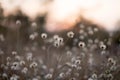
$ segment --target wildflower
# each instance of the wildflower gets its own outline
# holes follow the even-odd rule
[[[37,23],[36,22],[32,22],[31,26],[34,27],[38,26],[37,25]]]
[[[30,64],[30,68],[34,68],[38,66],[39,65],[35,62],[33,62]]]
[[[26,56],[32,56],[34,55],[30,52],[26,54],[28,55]]]
[[[10,76],[10,80],[17,80],[21,77],[17,76],[19,75],[13,74],[11,78]]]
[[[104,49],[102,52],[101,50],[101,55],[107,54],[106,53],[106,51]]]
[[[93,32],[98,32],[99,29],[97,28],[92,29],[95,31]]]
[[[94,33],[91,29],[90,31],[89,29],[88,34],[93,35]]]
[[[112,65],[110,68],[111,71],[114,71],[118,68],[114,65]]]
[[[53,73],[55,71],[53,70],[55,69],[51,68],[50,67],[49,72]]]
[[[53,38],[56,42],[57,41],[59,37],[58,35],[54,35]]]
[[[3,72],[2,77],[7,78],[8,76],[5,72],[4,74]]]
[[[19,21],[18,19],[16,22],[17,25],[20,25],[21,23],[20,19]]]
[[[78,65],[82,64],[81,63],[81,60],[75,60],[75,64]]]
[[[19,62],[13,62],[12,66],[11,67],[12,70],[19,70],[20,69]]]
[[[59,37],[61,38],[58,38],[58,42],[61,43],[63,43],[63,38]]]
[[[69,38],[73,38],[74,37],[74,33],[71,31],[67,33],[67,35]]]
[[[35,35],[32,34],[28,37],[32,40],[36,39],[35,38]]]
[[[113,80],[113,75],[112,74],[108,74],[107,76],[108,80]]]
[[[20,65],[23,66],[21,65],[25,65],[25,61],[21,60],[23,61],[20,61]]]
[[[46,65],[42,65],[42,69],[46,70],[47,68],[47,66]]]
[[[27,61],[32,61],[32,53],[28,53],[27,56]]]
[[[99,43],[99,39],[96,38],[94,41],[94,43]]]
[[[87,29],[89,31],[93,30],[92,29],[92,26],[88,26]]]
[[[71,78],[68,80],[76,80],[76,78]]]
[[[5,65],[10,66],[10,62],[9,61],[5,63],[7,64]]]
[[[10,68],[6,65],[5,67],[4,65],[4,69],[7,70]]]
[[[78,46],[84,48],[85,47],[85,43],[81,41],[78,43]]]
[[[82,34],[84,34],[86,32],[82,29],[80,29],[79,33]]]
[[[57,47],[57,49],[60,45],[58,41],[56,41],[53,43],[54,47]]]
[[[89,80],[93,80],[95,79],[89,78],[87,79]]]
[[[21,72],[25,74],[28,72],[28,68],[26,67],[24,67]]]
[[[84,35],[80,35],[79,38],[80,39],[82,40],[86,37]]]
[[[114,62],[113,58],[108,58],[108,62]]]
[[[106,45],[102,44],[100,46],[101,49],[105,50],[106,49]]]
[[[94,79],[97,79],[97,74],[94,73],[91,77]]]
[[[32,40],[33,40],[39,35],[37,34],[39,33],[35,32],[28,37]]]
[[[45,75],[45,79],[51,79],[52,78],[52,74],[48,73],[50,74]]]
[[[16,60],[20,61],[21,59],[21,57],[17,55],[16,57],[15,55],[15,60]]]
[[[3,55],[4,53],[0,48],[0,55]]]
[[[66,55],[67,54],[69,56],[73,55],[72,54],[72,52],[71,51],[67,51]]]
[[[38,32],[35,32],[33,33],[36,38],[38,36]]]
[[[72,57],[71,60],[73,62],[75,62],[76,58],[74,57]]]
[[[80,24],[80,28],[82,29],[86,27],[85,26],[84,24]]]
[[[92,44],[93,42],[93,40],[92,39],[88,39],[88,43]]]
[[[4,35],[0,34],[0,41],[3,41],[1,42],[5,41]]]
[[[43,64],[43,60],[41,59],[38,60],[40,64]]]
[[[88,77],[88,80],[99,80],[96,78],[98,78],[96,74],[95,73],[93,74],[92,75],[89,79]]]
[[[12,51],[12,55],[17,55],[17,52],[16,51]]]
[[[108,60],[109,64],[114,65],[116,65],[116,61],[112,58],[108,58]]]
[[[1,64],[0,67],[3,68],[5,67],[5,64]]]
[[[75,69],[80,70],[83,68],[81,66],[76,66],[78,67]]]
[[[72,64],[71,67],[73,68],[77,68],[77,65],[76,64]]]
[[[38,78],[34,78],[31,80],[40,80]]]
[[[46,39],[47,38],[47,34],[46,33],[42,33],[41,36],[42,39]]]
[[[7,57],[7,61],[11,61],[11,58],[9,57]]]
[[[64,78],[65,77],[65,73],[61,72],[59,75],[60,78]]]

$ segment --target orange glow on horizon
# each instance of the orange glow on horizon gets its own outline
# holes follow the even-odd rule
[[[13,14],[13,15],[17,14],[18,11],[20,11],[25,15],[29,17],[29,18],[33,20],[39,16],[44,16],[42,15],[47,14],[46,22],[45,27],[48,31],[59,31],[72,28],[77,22],[75,21],[80,21],[80,16],[86,20],[98,25],[103,26],[101,27],[105,29],[108,31],[113,31],[118,29],[119,28],[115,26],[118,24],[116,24],[120,19],[120,0],[55,0],[51,1],[47,0],[43,1],[45,0],[1,0],[0,2],[4,12],[3,12],[5,16],[7,16]]]

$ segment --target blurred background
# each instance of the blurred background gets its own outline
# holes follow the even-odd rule
[[[75,13],[79,13],[75,6],[74,8],[70,7],[72,4],[66,4],[70,2],[68,1],[58,0],[27,0],[23,1],[17,0],[16,1],[12,0],[1,0],[0,3],[0,60],[0,80],[120,80],[120,37],[119,22],[118,18],[111,18],[101,17],[105,19],[97,18],[93,18],[93,20],[86,18],[82,17]],[[49,11],[47,6],[51,7],[52,5],[56,6],[57,3],[58,6],[58,1],[63,10],[57,6],[58,9],[50,8],[54,11]],[[81,4],[77,4],[76,5],[77,1],[70,1],[71,2],[75,2],[73,4],[78,6]],[[92,6],[92,3],[94,3],[94,0],[92,0],[89,6]],[[57,9],[61,12],[56,13]],[[62,7],[63,3],[67,5]],[[94,20],[98,20],[99,24]],[[108,25],[108,23],[113,26],[112,27]],[[112,16],[116,15],[119,17],[116,13]],[[115,26],[114,21],[117,22]],[[120,7],[116,5],[119,9]],[[107,16],[103,14],[102,16]],[[114,23],[110,23],[111,21]],[[66,14],[60,14],[65,13]],[[65,16],[70,15],[71,16]],[[65,7],[65,12],[64,10]]]

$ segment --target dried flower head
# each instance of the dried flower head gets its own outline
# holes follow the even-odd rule
[[[74,37],[74,33],[71,31],[67,33],[67,35],[69,38],[73,38]]]
[[[42,39],[46,39],[48,37],[46,33],[42,33],[41,36]]]

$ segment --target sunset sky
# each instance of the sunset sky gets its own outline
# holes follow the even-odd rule
[[[48,31],[59,31],[71,28],[77,23],[77,21],[81,22],[81,17],[85,19],[86,20],[98,25],[103,28],[107,30],[108,31],[113,31],[119,29],[116,26],[120,18],[120,0],[0,0],[1,6],[2,7],[4,16],[13,15],[17,15],[17,12],[20,11],[21,11],[23,15],[28,16],[30,20],[34,20],[39,16],[43,16],[47,13],[46,22],[45,26]]]

